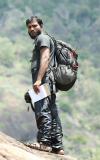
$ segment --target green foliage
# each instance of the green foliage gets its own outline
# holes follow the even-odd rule
[[[91,129],[95,132],[98,130],[100,130],[100,124],[95,118],[93,122],[92,120],[89,125]]]
[[[73,106],[69,101],[65,100],[60,100],[59,103],[60,108],[65,112],[69,113],[70,115],[73,109]]]
[[[75,42],[75,38],[71,32],[69,33],[68,33],[66,42],[72,45],[73,41]]]
[[[75,38],[75,40],[79,41],[80,35],[81,35],[81,31],[80,28],[76,27],[78,28],[73,28],[72,32],[71,32]]]
[[[11,39],[9,39],[5,37],[6,38],[0,37],[0,48],[1,52],[0,59],[1,64],[5,65],[7,67],[12,67],[13,65],[13,61],[16,59],[14,54],[15,50],[15,49],[11,41],[9,40]]]
[[[72,124],[68,119],[67,121],[67,117],[66,119],[68,113],[66,112],[62,112],[64,113],[60,113],[59,115],[62,120],[62,124],[67,126],[66,127],[66,128],[70,128],[72,125]],[[66,133],[64,133],[64,136],[66,136]]]
[[[68,113],[64,112],[59,114],[60,118],[65,118],[67,114]]]
[[[96,8],[100,7],[100,1],[98,0],[90,0],[92,1],[88,1],[88,4],[92,9],[98,7]]]
[[[78,23],[82,23],[84,18],[89,17],[90,17],[91,13],[91,8],[90,10],[89,6],[85,5],[81,7],[77,16],[77,19]]]
[[[78,54],[79,52],[79,57],[81,60],[88,59],[89,59],[89,58],[91,54],[89,51],[88,52],[86,48],[81,49],[83,50],[79,50]],[[82,65],[82,64],[83,63],[79,64]]]
[[[67,93],[66,91],[66,96],[68,96],[71,100],[72,102],[75,98],[75,89],[74,88],[76,87],[71,88]]]
[[[0,123],[0,127],[5,128],[5,125],[2,123]]]
[[[88,140],[85,136],[81,135],[77,135],[73,136],[69,136],[68,139],[70,141],[75,141],[73,142],[78,143],[83,144],[88,142]]]
[[[7,4],[7,0],[1,1],[3,0],[0,0],[0,19],[2,16],[4,11],[10,10],[9,9],[9,8]]]
[[[7,7],[7,0],[4,1],[0,0],[0,8],[4,8]]]
[[[72,123],[70,121],[66,120],[65,122],[66,126],[66,128],[68,128],[72,127]]]
[[[93,63],[93,64],[96,69],[99,68],[99,63],[98,59],[100,59],[100,53],[99,55],[96,51],[96,53],[91,54],[90,59]],[[99,75],[98,74],[98,76],[99,76]]]
[[[96,146],[93,152],[93,158],[92,156],[91,160],[99,160],[100,158],[100,145],[99,145],[97,146]]]
[[[26,27],[25,21],[23,21],[20,27],[20,28],[23,32],[23,29],[26,33],[27,31],[27,25]]]

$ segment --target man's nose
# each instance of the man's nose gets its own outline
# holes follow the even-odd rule
[[[34,27],[31,27],[31,30],[34,30]]]

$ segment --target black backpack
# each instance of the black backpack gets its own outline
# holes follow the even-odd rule
[[[55,50],[54,52],[56,65],[55,68],[54,66],[53,68],[49,62],[49,66],[51,69],[52,70],[50,78],[53,83],[55,83],[57,89],[63,91],[67,91],[72,88],[75,83],[76,79],[77,79],[78,63],[77,61],[78,57],[78,56],[75,49],[73,49],[73,47],[71,45],[60,40],[55,40],[55,38],[54,38],[46,32],[44,33],[49,36],[53,41],[54,42]]]

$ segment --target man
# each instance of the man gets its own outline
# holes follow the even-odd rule
[[[61,123],[59,118],[57,109],[58,105],[56,97],[56,93],[54,93],[52,88],[53,86],[53,84],[50,79],[51,70],[49,66],[49,62],[53,67],[55,65],[54,60],[54,44],[51,38],[47,35],[43,34],[43,23],[40,17],[36,16],[33,16],[26,20],[26,24],[28,28],[28,32],[31,38],[34,39],[33,53],[31,61],[31,69],[33,85],[33,88],[36,94],[40,93],[39,86],[45,83],[47,84],[50,91],[51,95],[35,103],[35,114],[38,131],[37,138],[37,143],[32,146],[34,148],[41,149],[41,145],[45,151],[50,151],[50,147],[52,147],[52,153],[63,154],[64,154],[62,143],[62,130]]]

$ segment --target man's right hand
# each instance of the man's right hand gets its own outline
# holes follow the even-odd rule
[[[33,88],[36,94],[38,94],[40,91],[39,87],[41,84],[41,80],[38,80],[34,83]]]

